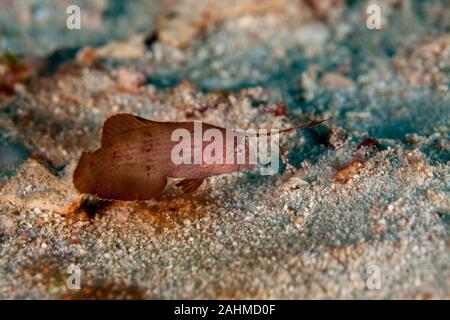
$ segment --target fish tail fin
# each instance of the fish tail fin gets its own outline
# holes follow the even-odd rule
[[[77,190],[82,193],[95,194],[97,187],[97,179],[102,169],[103,165],[103,158],[100,149],[92,153],[84,152],[81,156],[77,166],[74,172],[73,179],[74,184]]]

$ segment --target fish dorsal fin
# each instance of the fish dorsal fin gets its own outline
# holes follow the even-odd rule
[[[153,125],[158,123],[135,116],[131,114],[123,113],[121,114],[117,114],[110,117],[106,120],[103,126],[101,145],[104,147],[111,145],[115,140],[117,136],[125,132],[144,127]]]

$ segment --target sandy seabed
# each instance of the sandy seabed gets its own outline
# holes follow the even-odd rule
[[[449,190],[450,48],[450,5],[448,1],[378,1],[383,16],[381,31],[366,28],[366,1],[184,0],[175,4],[170,1],[102,1],[95,5],[80,0],[84,17],[82,30],[67,30],[65,25],[67,1],[32,1],[9,1],[0,7],[0,81],[0,298],[17,299],[122,299],[314,299],[319,298],[450,299],[449,244],[450,203]],[[82,151],[98,149],[102,123],[107,117],[123,111],[159,121],[199,120],[230,128],[288,128],[313,119],[331,119],[318,128],[303,130],[281,139],[284,164],[276,176],[261,176],[258,169],[212,177],[194,194],[184,196],[172,181],[162,195],[148,202],[109,202],[87,199],[73,188],[72,174]],[[67,289],[69,265],[80,267],[81,290]],[[380,273],[377,288],[373,288],[373,272]]]

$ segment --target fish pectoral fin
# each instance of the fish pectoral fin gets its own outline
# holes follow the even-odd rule
[[[105,171],[100,176],[97,185],[96,193],[99,198],[104,199],[130,201],[137,200],[142,201],[151,199],[156,197],[165,189],[167,182],[167,178],[164,176],[148,176],[138,173],[124,172],[126,173],[117,173]]]
[[[176,186],[180,187],[183,192],[187,194],[195,191],[200,187],[204,180],[204,178],[187,178],[177,183]]]

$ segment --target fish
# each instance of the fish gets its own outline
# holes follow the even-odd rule
[[[249,146],[245,145],[245,159],[242,163],[212,162],[204,158],[198,163],[186,163],[176,164],[172,161],[174,148],[181,142],[173,139],[173,132],[178,129],[184,130],[194,136],[196,122],[161,122],[150,120],[128,113],[120,113],[107,118],[102,129],[100,148],[92,152],[83,152],[79,160],[73,175],[73,184],[80,193],[94,195],[103,200],[143,201],[155,198],[163,192],[168,182],[168,178],[184,179],[176,184],[185,193],[192,193],[200,187],[205,179],[211,176],[224,174],[249,169],[255,165],[249,162]],[[214,129],[225,137],[228,129],[202,122],[202,130]],[[308,125],[278,131],[284,134],[300,128],[316,126],[323,121],[312,122]],[[210,142],[202,141],[200,146],[187,142],[193,153],[200,147],[203,151]],[[226,139],[223,139],[223,150],[234,153],[232,157],[236,156],[237,150],[237,142],[233,141],[231,151],[226,150]]]

